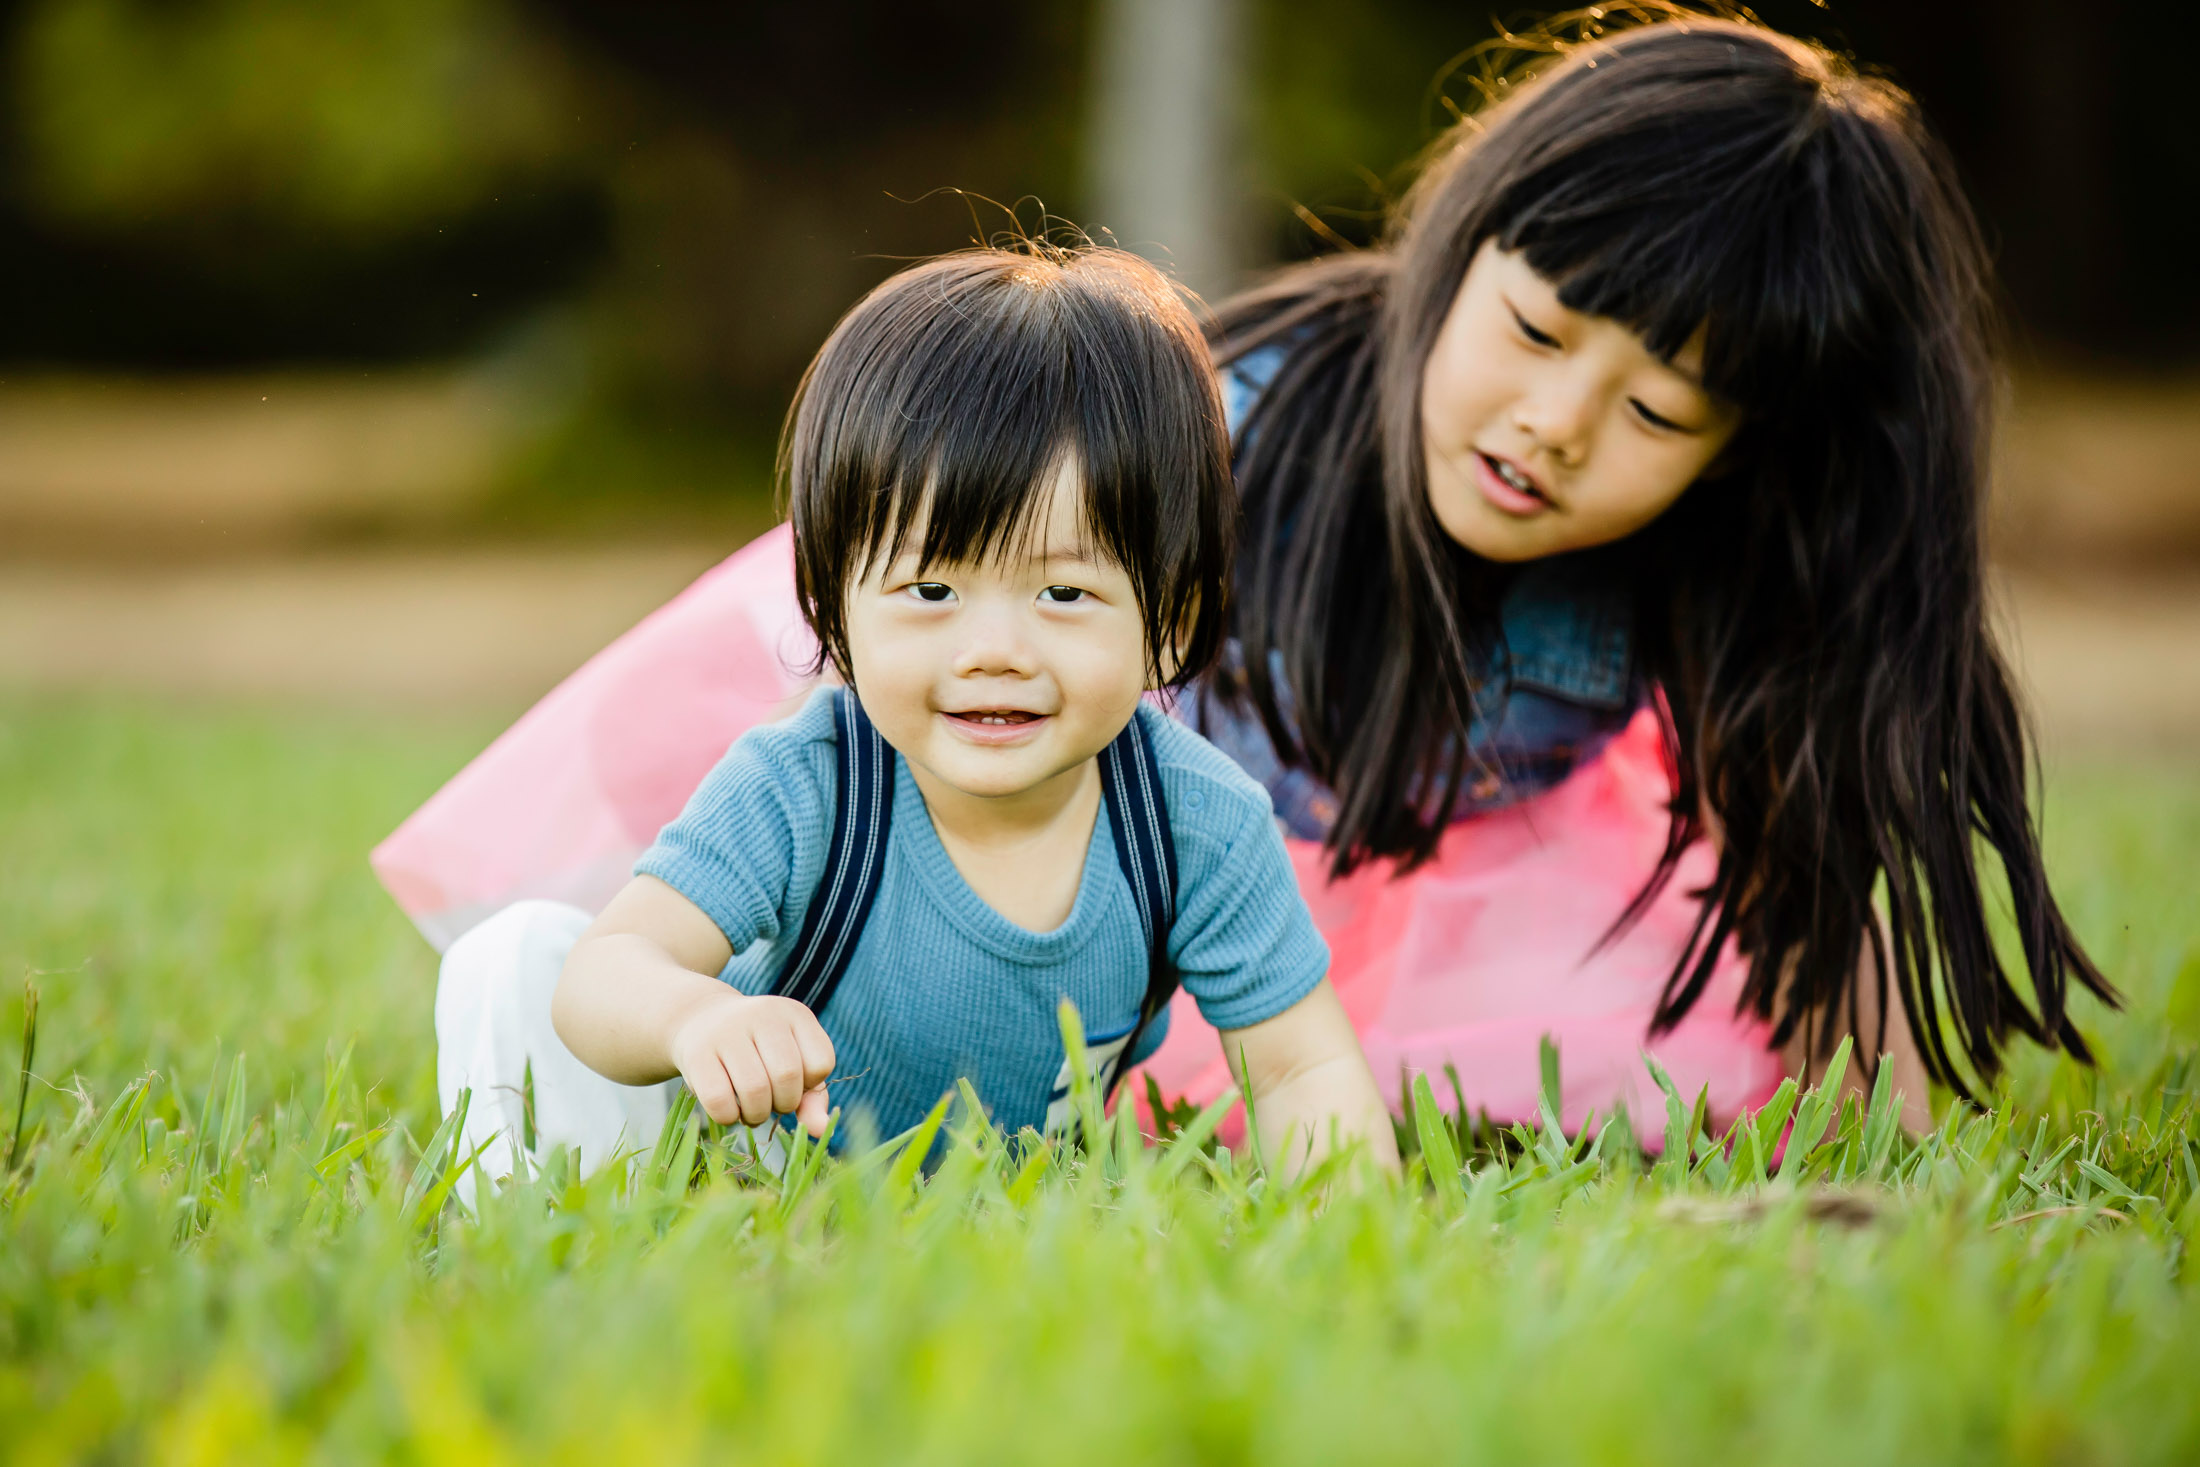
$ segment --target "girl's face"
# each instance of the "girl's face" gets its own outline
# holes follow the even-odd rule
[[[1653,354],[1634,331],[1608,318],[1580,314],[1562,305],[1555,287],[1531,268],[1524,256],[1488,241],[1474,258],[1433,346],[1422,379],[1421,413],[1430,507],[1447,535],[1488,561],[1517,562],[1605,544],[1627,536],[1662,514],[1715,461],[1739,427],[1740,412],[1712,397],[1701,384],[1702,331],[1669,361]]]

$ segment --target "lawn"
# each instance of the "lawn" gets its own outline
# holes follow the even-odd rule
[[[1873,1113],[1805,1096],[1720,1138],[1647,1159],[1627,1135],[1467,1137],[1423,1110],[1406,1188],[1287,1185],[1187,1140],[1149,1149],[1112,1126],[1090,1156],[1018,1151],[956,1112],[946,1162],[925,1180],[906,1146],[756,1184],[709,1137],[675,1131],[627,1177],[545,1177],[464,1214],[444,1196],[455,1166],[434,1115],[431,955],[370,880],[365,849],[494,730],[180,705],[0,702],[0,1126],[12,1128],[25,979],[39,995],[27,1113],[0,1180],[0,1455],[11,1461],[823,1462],[1052,1460],[1106,1462],[2186,1462],[2200,1455],[2200,1301],[2184,1262],[2200,1218],[2200,1134],[2191,1091],[2200,1036],[2200,768],[2104,764],[2061,772],[2049,793],[2050,857],[2079,930],[2132,1002],[2127,1015],[2085,1010],[2101,1071],[2026,1054],[1992,1112],[1945,1106],[1939,1130],[1913,1143]]]

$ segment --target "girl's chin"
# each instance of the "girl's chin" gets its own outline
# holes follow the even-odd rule
[[[1484,560],[1500,563],[1516,563],[1540,558],[1570,548],[1552,543],[1550,515],[1523,519],[1504,514],[1476,497],[1465,504],[1437,509],[1436,517],[1447,538]]]

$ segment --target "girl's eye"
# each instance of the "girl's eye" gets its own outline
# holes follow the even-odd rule
[[[1042,597],[1055,604],[1072,604],[1086,598],[1089,593],[1079,588],[1058,585],[1046,588],[1041,592]]]
[[[1638,399],[1630,399],[1630,404],[1639,417],[1650,426],[1670,431],[1679,432],[1690,431],[1682,425],[1659,414]]]
[[[910,589],[919,599],[931,603],[943,603],[951,599],[954,593],[950,587],[943,583],[933,582],[923,582],[912,585]]]
[[[1517,309],[1513,309],[1513,314],[1518,327],[1531,343],[1540,347],[1555,347],[1560,345],[1558,338],[1537,328],[1528,321]]]

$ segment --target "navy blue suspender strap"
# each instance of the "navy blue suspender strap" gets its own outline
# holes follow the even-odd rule
[[[833,694],[837,748],[835,812],[826,866],[789,959],[771,990],[821,1014],[843,977],[874,904],[884,870],[894,795],[894,755],[851,691],[843,687]],[[1130,724],[1098,757],[1104,800],[1120,867],[1131,890],[1149,957],[1148,982],[1135,1025],[1103,1080],[1103,1092],[1111,1090],[1144,1034],[1170,1002],[1177,985],[1167,946],[1176,911],[1177,869],[1172,831],[1149,733],[1135,715]]]
[[[1104,797],[1119,864],[1133,895],[1149,956],[1148,983],[1135,1026],[1103,1078],[1102,1091],[1108,1094],[1134,1059],[1144,1034],[1172,999],[1178,981],[1168,949],[1176,911],[1177,867],[1172,832],[1150,736],[1141,718],[1134,716],[1128,727],[1098,757]]]
[[[894,794],[894,755],[851,691],[836,689],[833,700],[837,742],[835,815],[825,869],[789,959],[771,992],[798,1000],[815,1013],[822,1012],[840,982],[859,941],[878,892],[886,858]]]

